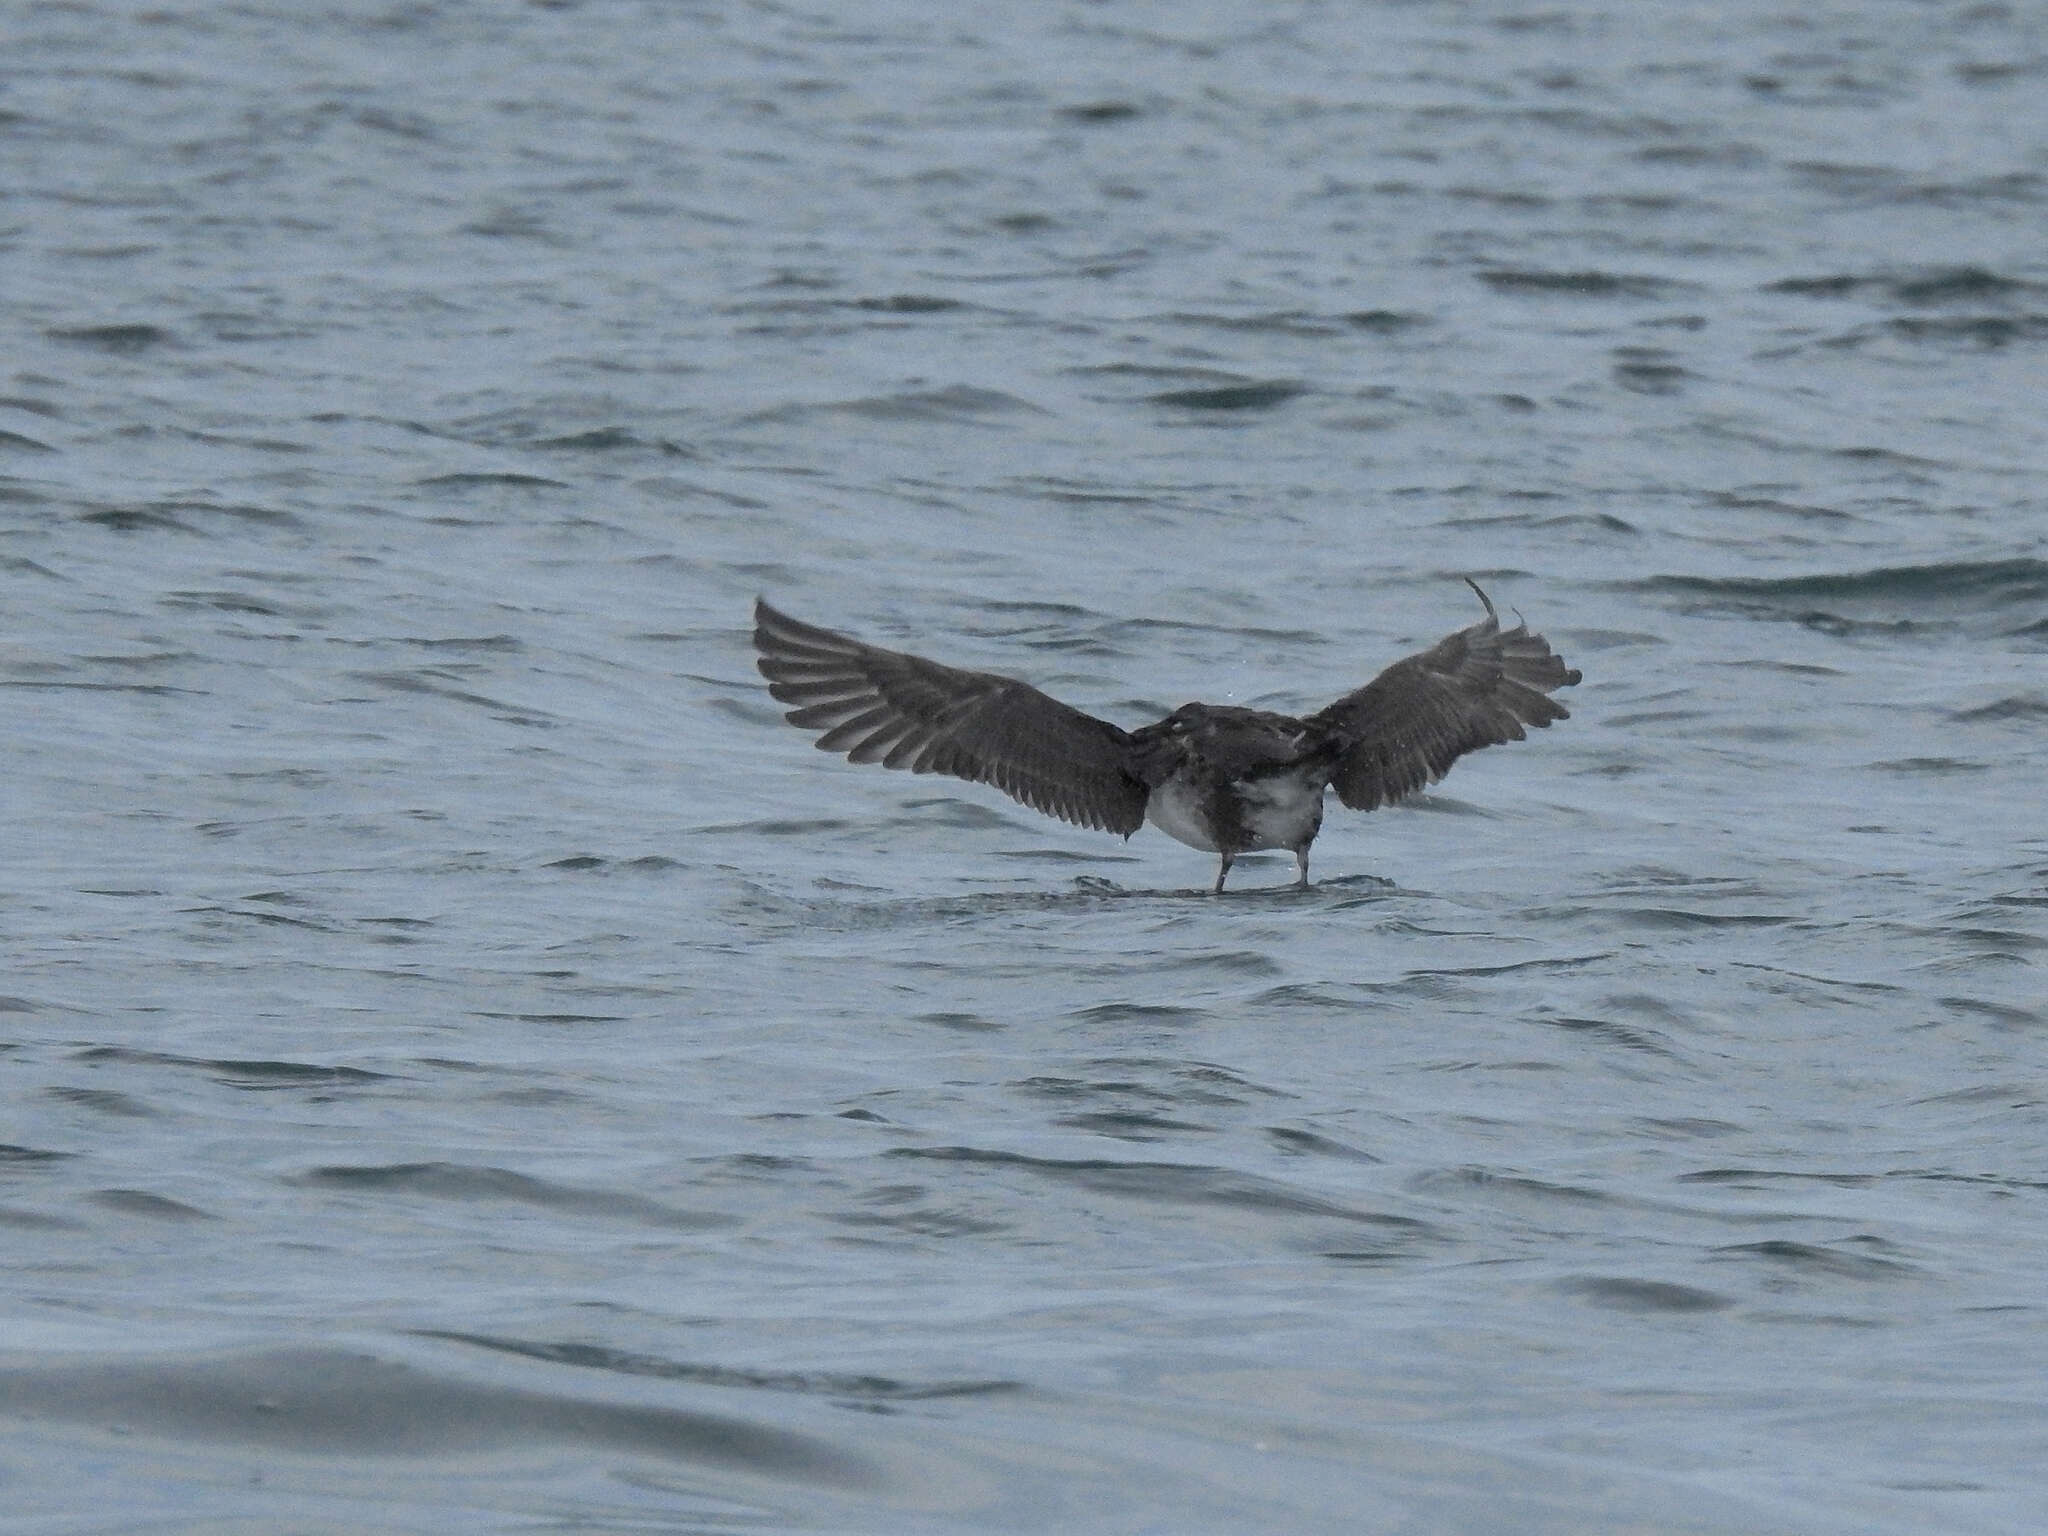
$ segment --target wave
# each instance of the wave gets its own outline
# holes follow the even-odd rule
[[[0,1367],[0,1399],[13,1413],[87,1424],[118,1423],[129,1433],[341,1457],[441,1455],[509,1448],[530,1455],[536,1443],[575,1444],[733,1469],[776,1480],[855,1488],[875,1487],[882,1475],[873,1462],[823,1437],[733,1415],[479,1382],[352,1350],[318,1347],[190,1356],[88,1358],[80,1361],[9,1363]]]
[[[699,1363],[573,1341],[529,1340],[505,1336],[441,1329],[413,1329],[412,1335],[548,1362],[628,1376],[723,1387],[792,1393],[863,1402],[914,1401],[1021,1391],[1024,1383],[1010,1378],[969,1378],[908,1381],[881,1375],[818,1371],[782,1370],[769,1371]]]
[[[1821,572],[1774,578],[1660,575],[1629,585],[1631,590],[1679,599],[1690,613],[1724,613],[1765,620],[1795,622],[1831,633],[1877,633],[1899,635],[1961,627],[1979,628],[1989,619],[1999,634],[2013,636],[2037,633],[2042,624],[2037,607],[2048,600],[2048,561],[2028,556],[2006,559],[1873,567],[1865,570]],[[2012,623],[2015,608],[2025,610],[2025,622]]]

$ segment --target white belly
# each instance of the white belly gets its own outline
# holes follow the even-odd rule
[[[1168,835],[1184,844],[1203,851],[1219,852],[1217,843],[1207,830],[1200,813],[1198,793],[1185,781],[1175,777],[1152,792],[1146,804],[1146,818]]]
[[[1286,773],[1265,778],[1240,782],[1233,786],[1243,799],[1243,818],[1250,840],[1232,852],[1298,847],[1314,838],[1323,816],[1323,787]],[[1156,789],[1147,800],[1146,816],[1156,827],[1183,844],[1209,852],[1221,851],[1202,817],[1199,790],[1177,777]]]

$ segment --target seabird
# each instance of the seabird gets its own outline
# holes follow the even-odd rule
[[[1403,798],[1440,779],[1466,752],[1511,741],[1570,716],[1550,691],[1582,680],[1524,621],[1504,632],[1488,595],[1466,577],[1485,609],[1485,618],[1388,667],[1374,680],[1305,719],[1234,706],[1188,703],[1156,723],[1131,731],[1068,706],[1023,682],[1000,675],[955,668],[800,622],[757,598],[753,639],[761,672],[792,725],[822,732],[815,745],[851,760],[989,784],[1039,812],[1129,838],[1147,819],[1180,842],[1221,856],[1213,892],[1220,893],[1237,854],[1282,847],[1294,852],[1300,887],[1308,884],[1308,851],[1321,826],[1326,787],[1348,808],[1367,812]]]

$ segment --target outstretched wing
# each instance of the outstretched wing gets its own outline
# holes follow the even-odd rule
[[[1525,738],[1525,727],[1544,727],[1570,716],[1564,706],[1548,696],[1553,689],[1582,680],[1525,622],[1504,633],[1487,594],[1467,578],[1486,610],[1486,618],[1387,668],[1377,678],[1312,717],[1340,746],[1330,781],[1344,805],[1367,811],[1400,799],[1441,778],[1461,755],[1480,748]]]
[[[1118,727],[1065,705],[1024,683],[1001,676],[953,668],[799,622],[757,599],[753,639],[772,697],[792,706],[785,718],[806,730],[823,729],[817,747],[846,754],[850,761],[952,776],[993,786],[1032,808],[1073,823],[1129,836],[1143,824],[1147,790],[1128,770],[1129,735]]]

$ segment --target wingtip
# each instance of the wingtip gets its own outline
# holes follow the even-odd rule
[[[1488,618],[1498,624],[1498,616],[1494,606],[1489,597],[1473,578],[1468,575],[1462,578],[1478,597],[1485,609]]]
[[[755,662],[764,677],[774,678],[773,665],[770,654],[777,646],[777,642],[792,622],[758,593],[753,604],[752,623],[749,638],[758,655]]]
[[[753,607],[753,623],[758,644],[769,635],[785,634],[795,629],[803,627],[786,613],[773,605],[762,595],[757,594]]]

